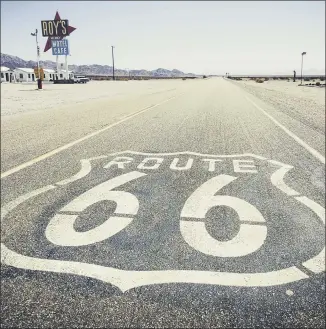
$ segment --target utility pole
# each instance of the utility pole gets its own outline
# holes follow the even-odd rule
[[[113,77],[112,75],[114,81],[115,79],[115,74],[114,59],[114,46],[111,46],[112,50],[112,59],[113,73]]]
[[[36,37],[37,54],[37,61],[38,77],[38,89],[42,89],[42,84],[40,69],[39,61],[40,53],[40,49],[38,43],[38,39],[37,37],[38,31],[36,28],[35,33],[31,33],[31,35]]]
[[[303,72],[303,56],[306,55],[306,52],[302,52],[302,56],[301,69],[301,86],[303,82],[302,80],[303,80],[302,70]]]

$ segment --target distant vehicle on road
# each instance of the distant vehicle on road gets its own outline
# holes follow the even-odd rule
[[[89,82],[89,78],[86,77],[82,75],[75,75],[74,78],[74,82],[77,83],[85,83]]]

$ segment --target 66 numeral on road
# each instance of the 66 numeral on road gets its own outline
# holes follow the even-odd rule
[[[236,197],[223,195],[215,195],[220,189],[237,179],[237,177],[226,175],[219,175],[210,179],[195,190],[187,200],[181,212],[180,230],[183,237],[188,244],[204,254],[221,257],[237,257],[249,254],[259,249],[262,245],[267,235],[267,227],[260,225],[252,225],[246,222],[261,223],[265,223],[265,220],[261,213],[252,205],[246,201]],[[220,241],[212,237],[205,228],[205,217],[209,210],[219,206],[226,206],[235,210],[239,217],[240,222],[245,222],[247,223],[241,223],[239,232],[234,238],[228,241]],[[182,220],[182,218],[192,218],[195,220]]]
[[[236,197],[224,195],[214,195],[221,189],[234,181],[237,177],[222,174],[208,180],[195,190],[186,201],[181,212],[180,228],[181,234],[186,242],[195,249],[205,254],[220,257],[240,257],[255,252],[262,246],[267,235],[267,226],[258,224],[264,224],[265,220],[261,213],[252,205],[246,201]],[[96,243],[113,236],[128,226],[133,220],[139,209],[139,201],[133,194],[123,191],[112,191],[112,189],[119,187],[129,182],[148,175],[137,171],[133,171],[128,173],[112,178],[96,186],[77,197],[61,209],[55,216],[51,218],[45,232],[46,238],[54,244],[62,246],[82,246]],[[211,236],[206,229],[205,224],[206,215],[211,208],[225,206],[235,209],[241,223],[239,232],[234,238],[228,241],[220,241]],[[115,212],[100,225],[85,232],[77,232],[74,228],[74,224],[77,218],[85,209],[94,204],[104,200],[116,202]],[[75,214],[67,214],[71,211]]]

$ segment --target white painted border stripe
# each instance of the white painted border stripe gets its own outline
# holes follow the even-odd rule
[[[41,188],[39,188],[33,191],[18,197],[12,201],[11,201],[5,205],[1,208],[1,226],[2,228],[4,218],[14,209],[22,203],[26,201],[31,198],[40,194],[56,188],[56,186],[52,185],[48,185]],[[9,227],[6,227],[7,235],[11,232],[15,229],[16,229],[19,224],[19,223],[15,221],[14,224]]]
[[[182,283],[205,284],[244,287],[266,287],[285,284],[309,278],[308,276],[295,267],[290,267],[285,269],[262,273],[237,273],[221,272],[199,271],[184,270],[140,271],[127,271],[93,264],[77,262],[35,258],[19,254],[9,249],[3,244],[1,244],[1,262],[7,265],[23,269],[61,273],[65,273],[94,278],[114,285],[124,292],[133,288],[148,285],[172,283]]]
[[[81,164],[81,168],[79,172],[72,176],[56,183],[56,185],[64,185],[69,184],[86,176],[89,174],[92,168],[91,162],[89,161],[106,158],[108,157],[105,155],[101,156],[99,156],[87,159],[82,159],[80,160]]]
[[[313,148],[306,143],[301,139],[280,123],[269,114],[263,109],[257,105],[257,104],[248,97],[244,97],[252,104],[278,126],[287,134],[291,137],[299,144],[302,146],[315,157],[324,164],[325,164],[325,157]]]
[[[101,129],[86,135],[86,136],[64,145],[49,152],[42,155],[22,164],[15,167],[2,173],[1,174],[1,179],[19,171],[28,167],[36,163],[46,159],[54,155],[75,145],[79,143],[95,136],[126,121],[143,113],[147,111],[163,104],[181,95],[180,93],[179,95],[171,97],[165,100],[160,103],[147,107],[135,113],[130,114],[118,121]]]
[[[319,254],[303,263],[302,265],[315,273],[320,273],[325,271],[325,246],[322,251]],[[305,205],[313,211],[320,219],[324,226],[325,224],[325,209],[321,206],[315,202],[304,196],[300,197],[295,197],[295,199]]]
[[[1,220],[6,217],[9,212],[10,212],[19,205],[29,199],[40,194],[48,191],[57,187],[53,185],[48,185],[41,188],[37,189],[33,191],[18,197],[1,208]]]
[[[273,185],[286,194],[290,196],[298,196],[300,193],[291,188],[287,185],[285,183],[283,179],[284,179],[285,174],[293,168],[294,167],[281,167],[281,168],[274,172],[271,177],[271,181]]]
[[[81,162],[81,168],[79,172],[72,176],[68,178],[63,180],[56,183],[56,185],[65,185],[71,183],[84,177],[89,174],[92,168],[91,162],[88,160],[82,159]]]
[[[152,156],[164,156],[187,155],[191,155],[203,157],[211,157],[218,158],[225,157],[223,158],[243,157],[253,157],[262,160],[267,160],[267,158],[253,154],[249,153],[239,154],[223,155],[205,154],[196,152],[186,151],[175,152],[165,153],[149,153],[136,151],[126,150],[125,151],[121,151],[109,154],[107,155],[110,156],[114,156],[127,153],[139,155]]]

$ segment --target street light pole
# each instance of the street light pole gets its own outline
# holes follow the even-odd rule
[[[38,39],[37,37],[38,31],[36,28],[35,33],[31,33],[31,35],[36,37],[37,54],[37,64],[38,76],[38,80],[42,79],[41,78],[40,73],[40,66],[39,61],[40,53],[40,49],[38,43]],[[38,84],[38,89],[42,89],[39,87],[41,87],[39,83]]]
[[[301,71],[301,86],[303,82],[302,79],[303,81],[303,74],[302,76],[303,68],[303,56],[306,55],[306,52],[302,52],[302,56]]]
[[[111,46],[112,50],[112,59],[113,73],[113,80],[115,80],[115,75],[114,60],[114,46]]]

